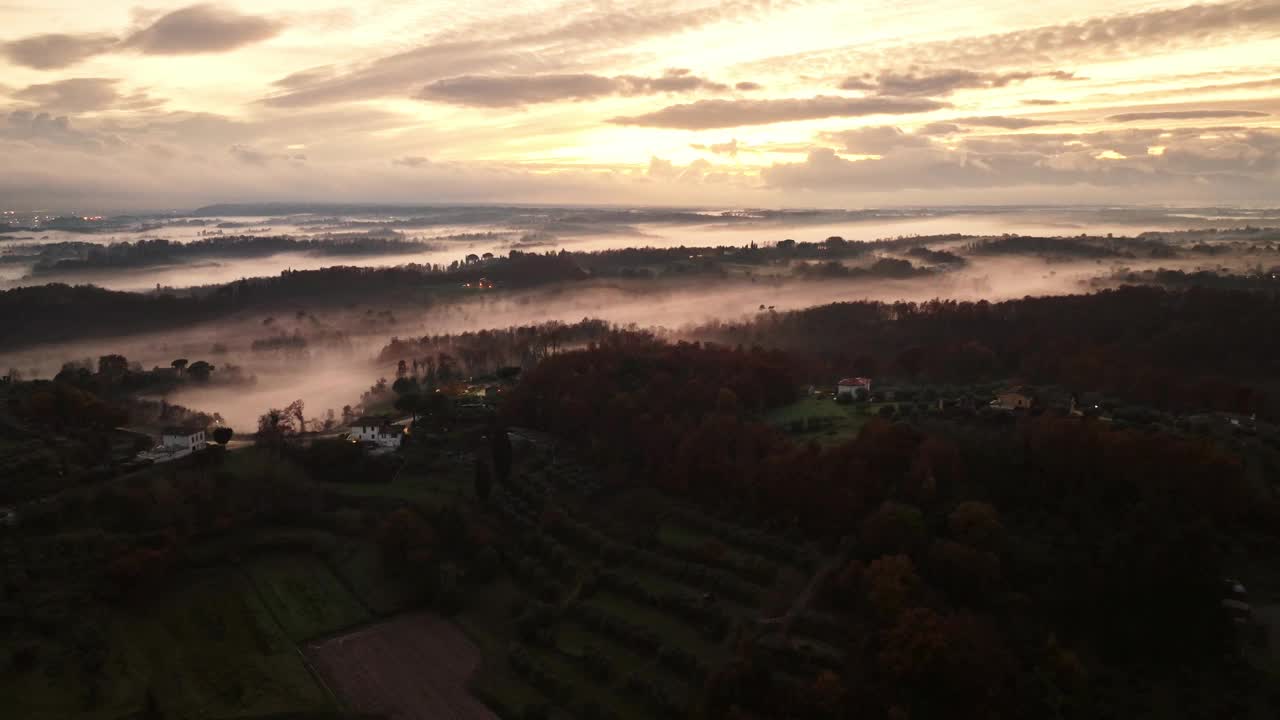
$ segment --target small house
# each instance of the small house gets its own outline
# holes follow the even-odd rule
[[[998,393],[995,400],[991,403],[992,407],[1007,410],[1027,409],[1031,408],[1034,401],[1034,397],[1029,389],[1024,387],[1006,389]]]
[[[205,428],[200,426],[193,425],[168,426],[162,430],[161,443],[163,447],[181,451],[193,452],[205,449],[206,445]]]
[[[871,379],[862,377],[853,377],[840,380],[837,385],[837,390],[836,395],[838,399],[842,396],[847,396],[851,399],[857,399],[860,397],[869,397],[871,392]]]
[[[395,448],[400,446],[406,432],[405,428],[399,425],[392,424],[386,416],[365,416],[358,419],[351,427],[351,437],[359,442],[368,443],[387,448]]]

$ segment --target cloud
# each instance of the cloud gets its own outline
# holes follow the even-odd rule
[[[208,4],[197,4],[165,14],[148,26],[129,36],[124,42],[125,47],[147,54],[165,55],[222,52],[268,39],[278,34],[284,28],[281,23],[266,18],[242,14]]]
[[[948,135],[966,132],[967,131],[955,123],[949,122],[933,122],[916,129],[915,135]]]
[[[899,67],[912,64],[934,67],[997,68],[1015,67],[1021,70],[1034,63],[1047,64],[1096,59],[1107,61],[1194,46],[1211,40],[1274,36],[1280,29],[1280,4],[1272,0],[1239,0],[1095,17],[1076,22],[1043,26],[1003,33],[907,44],[871,51],[860,45],[765,58],[743,66],[744,71],[785,69],[795,73],[825,74],[832,66],[857,67]]]
[[[68,34],[41,34],[0,44],[0,51],[10,62],[22,66],[42,70],[60,69],[76,64],[88,58],[108,51],[119,41],[113,36],[101,34],[72,35]]]
[[[329,77],[296,86],[261,101],[270,107],[293,107],[393,96],[411,96],[426,83],[463,76],[572,74],[589,72],[601,66],[601,58],[616,62],[620,46],[642,38],[675,34],[723,21],[736,21],[770,11],[774,3],[769,0],[739,0],[692,8],[682,3],[641,3],[619,6],[610,4],[575,6],[572,12],[554,13],[533,11],[484,19],[436,35],[423,45],[345,68]]]
[[[922,98],[852,98],[825,96],[816,96],[812,98],[800,98],[761,100],[703,100],[692,103],[669,106],[658,111],[636,116],[611,118],[610,122],[617,124],[686,129],[705,129],[765,124],[832,117],[856,117],[883,114],[902,114],[927,112],[945,107],[946,103]]]
[[[1051,99],[1041,99],[1038,98],[1034,99],[1025,99],[1021,101],[1023,105],[1040,106],[1049,106],[1061,104],[1062,101]]]
[[[393,165],[401,166],[411,168],[419,168],[427,166],[430,162],[428,158],[421,156],[406,156],[392,160]]]
[[[123,40],[109,34],[69,34],[55,33],[35,35],[0,44],[0,53],[14,64],[41,70],[60,69],[74,65],[91,57],[123,49],[149,54],[169,55],[220,52],[265,40],[278,34],[284,28],[281,23],[265,18],[243,14],[206,4],[196,4],[165,14]]]
[[[734,85],[735,89],[742,91],[755,91],[763,88],[762,84],[750,81],[740,81]]]
[[[732,173],[725,172],[723,168],[713,164],[705,158],[697,158],[685,166],[679,166],[671,161],[655,156],[651,156],[645,175],[648,179],[663,181],[667,183],[682,185],[695,184],[715,184],[728,182],[734,177]]]
[[[117,89],[118,79],[104,78],[73,78],[56,82],[31,85],[13,93],[12,98],[39,106],[43,110],[59,112],[86,112],[113,109],[143,109],[157,106],[162,102],[149,97],[144,93],[122,96]]]
[[[842,81],[838,88],[844,90],[871,91],[878,90],[879,85],[871,77],[869,73],[861,77],[849,77]]]
[[[1257,196],[1280,179],[1280,129],[1206,128],[1119,130],[1076,134],[1014,134],[953,139],[947,144],[897,132],[895,128],[868,128],[860,135],[848,135],[850,153],[880,157],[857,160],[843,158],[833,148],[813,148],[802,162],[773,164],[761,174],[768,186],[787,191],[884,191],[1078,185],[1127,190],[1131,193],[1202,193],[1208,188],[1239,190]],[[829,141],[846,139],[846,133],[828,133],[820,137]],[[884,138],[879,152],[871,152],[873,141]],[[1164,154],[1150,154],[1148,148],[1162,146]]]
[[[947,122],[962,126],[985,127],[992,127],[1004,129],[1016,129],[1059,124],[1063,124],[1064,121],[1049,120],[1020,117],[994,116],[976,116],[953,119]]]
[[[732,157],[736,157],[741,149],[736,138],[724,143],[715,143],[707,145],[703,144],[691,144],[690,147],[697,150],[708,151],[714,154],[723,154]]]
[[[646,172],[647,176],[654,178],[667,179],[673,178],[678,174],[672,162],[652,155]]]
[[[1158,111],[1125,113],[1108,116],[1107,120],[1115,122],[1129,122],[1147,120],[1186,119],[1254,118],[1270,116],[1264,112],[1237,110],[1185,110],[1183,111]]]
[[[263,167],[275,161],[286,161],[298,163],[307,161],[306,155],[298,153],[272,153],[261,151],[248,145],[236,144],[227,149],[229,154],[237,160],[245,164]]]
[[[1062,71],[1039,73],[1024,71],[1001,73],[982,72],[956,68],[920,72],[914,69],[908,72],[883,71],[874,77],[870,74],[846,78],[840,85],[840,89],[869,91],[888,96],[946,96],[959,89],[1004,87],[1014,82],[1019,82],[1038,77],[1044,77],[1062,80],[1075,79],[1074,73]]]
[[[311,68],[293,73],[283,78],[278,79],[272,82],[272,86],[288,89],[293,89],[303,87],[332,78],[335,74],[335,68],[330,65]]]
[[[870,126],[844,131],[823,133],[819,136],[823,141],[839,143],[844,146],[845,152],[862,155],[882,155],[891,150],[915,147],[928,147],[931,143],[929,138],[921,135],[905,133],[895,126]]]
[[[36,112],[20,110],[9,113],[0,127],[0,140],[18,141],[29,147],[40,149],[47,146],[60,146],[77,150],[94,152],[123,147],[126,143],[112,134],[83,131],[73,127],[68,117],[53,115],[47,112]]]
[[[930,123],[919,128],[914,132],[919,135],[948,135],[968,132],[969,128],[980,127],[1013,130],[1054,125],[1071,124],[1071,121],[1065,121],[1020,117],[998,116],[971,116]]]
[[[427,79],[459,76],[480,69],[501,69],[508,72],[518,69],[542,70],[546,63],[536,57],[511,55],[500,46],[474,41],[462,41],[427,46],[383,57],[357,67],[325,77],[316,77],[307,82],[300,82],[297,73],[281,80],[288,83],[286,92],[264,98],[262,102],[267,106],[292,108],[397,95],[409,95],[413,86]]]
[[[492,107],[509,107],[566,100],[583,100],[612,95],[629,96],[702,90],[717,92],[727,90],[727,86],[695,76],[683,69],[671,70],[659,77],[646,77],[627,75],[608,77],[591,74],[569,74],[486,76],[471,75],[442,79],[426,85],[416,97],[420,99],[464,105]]]

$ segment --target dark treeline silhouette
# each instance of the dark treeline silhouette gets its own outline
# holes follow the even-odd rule
[[[454,288],[486,278],[500,287],[526,287],[583,279],[586,273],[567,255],[514,253],[512,257],[487,262],[457,263],[450,267],[411,265],[392,268],[331,267],[312,271],[286,271],[275,277],[246,279],[222,285],[177,292],[138,293],[111,291],[93,286],[57,284],[17,288],[0,293],[0,316],[7,318],[0,326],[0,349],[13,349],[45,342],[146,332],[223,319],[236,311],[276,311],[282,303],[305,304],[313,309],[379,302],[419,305],[435,301],[442,287]]]
[[[383,363],[401,361],[418,364],[420,359],[434,357],[443,353],[456,359],[464,372],[470,375],[484,375],[505,366],[530,367],[551,354],[601,340],[615,330],[608,322],[596,319],[585,319],[576,323],[568,324],[554,321],[536,325],[427,336],[414,339],[393,338],[379,353],[378,360]]]
[[[962,257],[949,251],[943,250],[936,250],[923,246],[919,246],[908,249],[906,253],[910,257],[918,259],[930,264],[937,265],[964,265],[967,261]]]
[[[1011,236],[971,243],[965,247],[966,253],[974,255],[1027,255],[1071,258],[1075,259],[1086,258],[1090,259],[1097,258],[1135,257],[1132,253],[1112,246],[1117,241],[1087,242],[1082,239],[1070,238],[1042,237]],[[1171,256],[1174,252],[1166,246],[1147,240],[1146,245],[1161,245]]]
[[[932,274],[931,270],[915,267],[910,261],[896,258],[880,258],[867,267],[850,267],[838,261],[803,263],[796,266],[796,273],[803,277],[836,278],[859,278],[903,279]]]
[[[341,237],[299,238],[286,235],[266,236],[244,235],[212,237],[185,242],[178,242],[165,239],[152,239],[106,244],[77,242],[59,243],[39,246],[33,270],[35,274],[134,268],[194,262],[214,258],[252,258],[284,253],[304,253],[335,256],[346,255],[410,254],[438,249],[436,244],[406,239],[397,233],[374,232],[364,234],[353,234]]]
[[[837,446],[798,445],[755,419],[759,410],[786,402],[795,390],[783,354],[691,344],[668,345],[641,334],[619,333],[583,350],[554,355],[529,372],[502,406],[507,421],[555,433],[624,483],[652,485],[697,501],[717,513],[839,548],[828,573],[816,575],[815,598],[807,612],[787,623],[817,622],[818,636],[846,658],[821,670],[812,687],[794,682],[785,669],[811,679],[816,671],[781,648],[740,641],[736,658],[710,676],[703,700],[711,716],[802,717],[932,717],[944,711],[953,717],[1118,717],[1156,687],[1165,693],[1192,676],[1195,692],[1219,706],[1246,701],[1260,681],[1223,658],[1234,640],[1220,602],[1227,546],[1247,533],[1274,535],[1276,504],[1244,483],[1240,459],[1206,441],[1149,431],[1115,429],[1094,419],[1042,417],[932,421],[914,427],[873,418],[857,437]]]
[[[1098,391],[1168,410],[1221,410],[1280,417],[1280,397],[1272,389],[1280,378],[1280,297],[1270,294],[1195,288],[1179,292],[1150,287],[1125,287],[1089,295],[1031,298],[996,303],[938,300],[921,303],[844,302],[787,313],[769,313],[741,323],[712,323],[691,331],[691,336],[736,345],[773,347],[793,352],[804,380],[824,384],[848,374],[879,375],[920,382],[968,382],[1018,377],[1028,382],[1064,385],[1078,391]]]
[[[1093,285],[1101,287],[1118,284],[1137,285],[1153,285],[1174,289],[1198,287],[1239,290],[1280,290],[1280,264],[1265,269],[1259,264],[1246,273],[1225,273],[1208,270],[1191,271],[1162,269],[1140,271],[1118,270],[1109,277],[1096,278],[1092,281]]]

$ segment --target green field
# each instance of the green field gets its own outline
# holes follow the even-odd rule
[[[370,620],[370,613],[339,581],[321,561],[309,555],[285,554],[271,554],[254,558],[244,566],[264,604],[288,636],[297,643],[339,631]]]
[[[230,568],[208,569],[171,589],[147,598],[145,602],[99,619],[107,649],[101,669],[76,677],[79,648],[42,646],[42,667],[28,674],[7,673],[0,694],[6,705],[6,716],[34,720],[50,720],[73,717],[112,719],[130,716],[142,708],[149,691],[166,717],[219,718],[290,712],[321,712],[335,710],[334,703],[312,677],[295,650],[241,573]],[[96,678],[99,691],[88,691],[84,677]]]
[[[386,576],[378,548],[373,542],[362,540],[352,540],[344,543],[330,554],[329,561],[344,585],[352,591],[363,605],[379,615],[388,615],[409,609],[419,602],[419,595],[410,588]]]
[[[869,403],[842,405],[827,397],[806,396],[793,403],[776,409],[766,414],[764,419],[767,423],[790,433],[798,438],[807,440],[811,439],[823,444],[839,443],[856,436],[861,429],[884,405],[893,403]]]

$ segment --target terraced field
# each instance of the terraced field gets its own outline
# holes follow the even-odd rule
[[[609,494],[585,472],[560,463],[495,489],[491,504],[519,540],[508,547],[502,559],[513,580],[461,615],[460,622],[483,646],[486,659],[475,688],[501,715],[583,719],[612,718],[641,720],[681,716],[696,703],[707,676],[730,657],[735,637],[762,635],[760,619],[774,613],[766,607],[774,596],[792,598],[799,594],[819,563],[817,555],[779,537],[703,515],[693,508],[648,496],[653,521],[627,525],[601,523],[593,518],[618,516],[591,510],[596,497]]]

